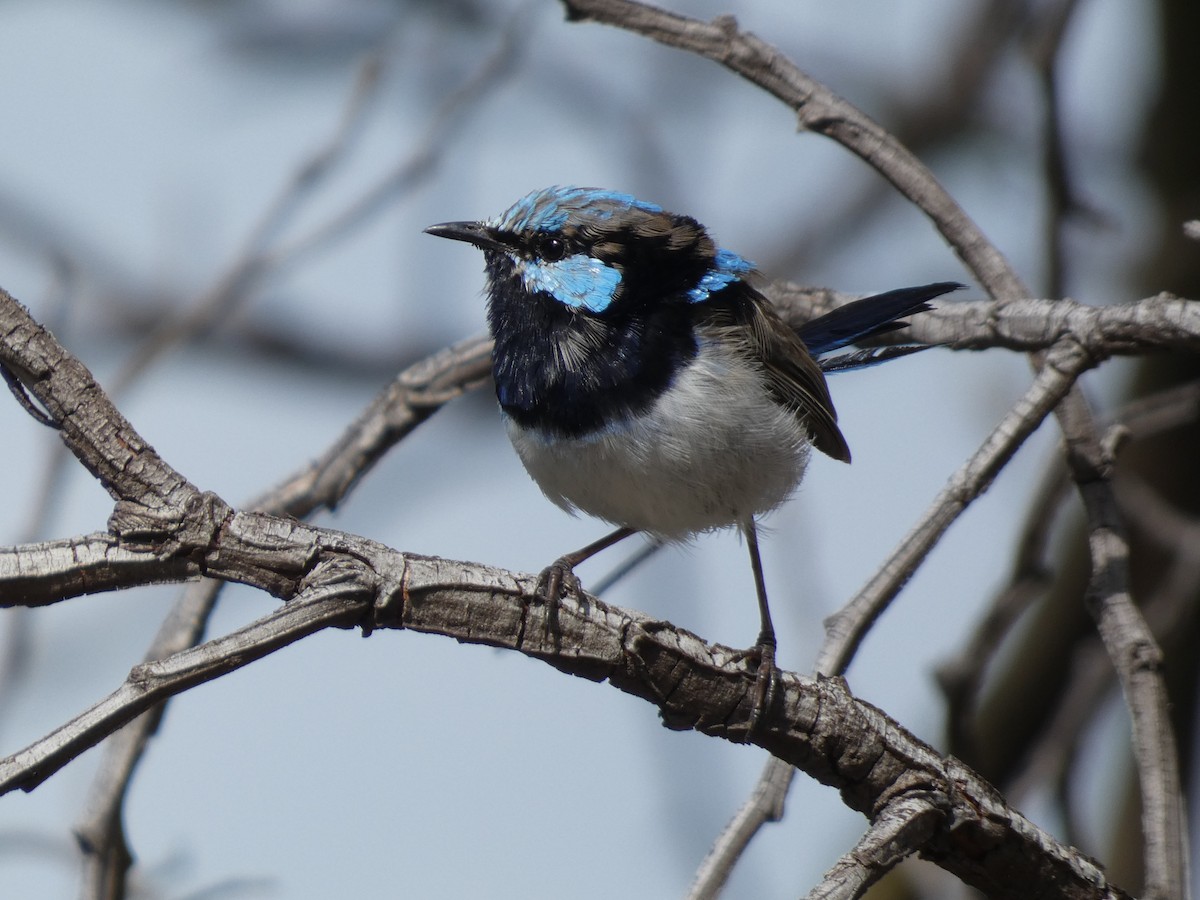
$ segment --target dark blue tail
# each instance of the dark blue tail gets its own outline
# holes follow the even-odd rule
[[[797,332],[812,354],[818,356],[868,338],[907,327],[906,323],[897,320],[932,308],[927,301],[965,286],[954,282],[942,282],[899,289],[860,299],[833,310],[803,325]],[[822,369],[828,372],[870,365],[924,348],[914,347],[888,347],[859,351],[820,362]]]

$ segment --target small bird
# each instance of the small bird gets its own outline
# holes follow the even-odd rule
[[[774,679],[776,642],[759,553],[756,520],[788,499],[805,472],[812,447],[844,463],[851,460],[824,378],[824,370],[861,367],[916,348],[855,351],[818,364],[816,356],[905,325],[896,320],[931,308],[926,301],[962,286],[947,282],[892,291],[845,305],[792,331],[753,284],[757,274],[751,262],[716,245],[701,223],[626,194],[602,189],[555,186],[532,192],[491,220],[446,222],[425,229],[432,235],[471,243],[484,252],[495,388],[509,437],[526,470],[550,500],[568,511],[582,511],[618,526],[616,532],[559,559],[542,574],[541,589],[548,602],[556,603],[564,586],[576,590],[575,565],[639,530],[661,541],[681,541],[699,533],[732,526],[740,528],[748,544],[760,615],[760,634],[750,655],[758,664],[752,721],[757,721]]]

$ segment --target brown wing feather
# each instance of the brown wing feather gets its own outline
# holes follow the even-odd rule
[[[796,415],[810,433],[816,448],[837,460],[849,462],[851,457],[849,447],[837,424],[837,416],[821,369],[799,337],[779,317],[764,298],[748,286],[743,286],[743,291],[732,306],[713,305],[707,325],[724,332],[723,339],[743,343],[749,355],[761,362],[767,377],[769,389],[775,401]]]
[[[779,317],[764,299],[756,298],[753,304],[749,330],[753,348],[762,361],[768,377],[768,384],[777,401],[794,412],[807,426],[818,449],[837,460],[849,462],[851,457],[848,445],[837,424],[837,416],[821,369],[802,341]]]

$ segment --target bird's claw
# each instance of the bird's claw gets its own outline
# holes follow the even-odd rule
[[[755,682],[751,698],[751,706],[747,729],[749,736],[757,733],[763,716],[771,701],[773,689],[779,673],[775,660],[775,644],[761,641],[744,653],[746,658],[757,662]]]
[[[564,557],[557,560],[540,573],[537,585],[537,596],[546,604],[546,633],[557,639],[561,637],[558,616],[562,598],[568,595],[578,596],[582,591],[582,584],[575,574],[570,560]]]
[[[537,592],[538,596],[547,604],[553,606],[557,605],[563,596],[576,595],[582,591],[582,586],[569,561],[564,558],[560,558],[542,571],[538,577]]]

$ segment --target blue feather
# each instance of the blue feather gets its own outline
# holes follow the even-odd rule
[[[518,272],[528,290],[548,293],[563,304],[597,313],[603,312],[612,302],[622,279],[621,270],[584,254],[575,254],[554,262],[527,262],[518,267]]]
[[[810,352],[817,356],[844,347],[873,336],[906,327],[896,320],[931,308],[927,301],[965,286],[952,282],[943,282],[895,290],[861,299],[839,307],[801,326],[798,332]]]
[[[728,250],[719,249],[713,261],[712,268],[703,275],[699,283],[687,293],[691,302],[700,303],[710,299],[711,295],[722,290],[732,283],[740,280],[756,268],[753,263]]]
[[[577,221],[581,218],[603,222],[631,209],[654,213],[661,212],[662,207],[639,200],[630,194],[595,188],[582,188],[571,186],[553,186],[530,193],[521,198],[502,214],[487,223],[498,230],[516,233],[534,231],[549,232],[560,230],[569,221]]]

